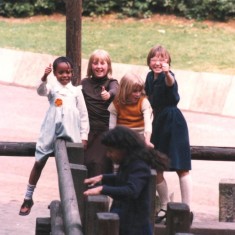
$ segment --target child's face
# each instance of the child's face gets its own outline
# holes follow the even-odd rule
[[[111,159],[114,163],[119,164],[120,164],[125,156],[125,151],[123,150],[118,149],[111,147],[107,147],[107,149],[106,156]]]
[[[155,56],[150,59],[150,64],[149,66],[154,73],[158,74],[162,72],[163,71],[162,68],[162,64],[164,63],[168,63],[168,62],[167,58],[165,58],[157,54]]]
[[[72,70],[70,64],[63,62],[58,64],[56,70],[54,72],[55,77],[56,77],[58,82],[65,86],[66,85],[71,81],[72,75]]]
[[[130,95],[129,94],[128,101],[133,104],[139,103],[138,102],[141,96],[142,91],[143,90],[139,88],[135,88]]]
[[[108,65],[106,61],[102,60],[94,60],[92,63],[92,71],[95,77],[100,78],[102,78],[106,76],[108,72]]]

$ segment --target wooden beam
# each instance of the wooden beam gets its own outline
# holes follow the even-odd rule
[[[61,202],[57,200],[55,200],[51,202],[50,206],[50,210],[51,226],[51,235],[65,235],[64,230],[63,216],[62,213]]]
[[[203,146],[191,146],[191,152],[192,160],[209,160],[216,161],[235,161],[235,147],[223,147]],[[36,143],[34,142],[0,142],[0,156],[34,156],[35,152]]]
[[[82,0],[67,0],[65,1],[66,5],[66,56],[67,56],[72,60],[74,67],[73,85],[77,85],[80,83],[81,79],[81,28],[82,22],[81,24],[82,18]]]
[[[57,169],[58,175],[59,189],[61,201],[63,216],[64,221],[65,233],[67,235],[83,235],[80,215],[79,213],[78,204],[75,192],[74,185],[70,168],[70,165],[68,159],[65,141],[61,139],[57,139],[55,143],[55,158]]]
[[[222,161],[235,161],[235,147],[221,147],[203,146],[191,146],[191,156],[193,160],[205,160]]]
[[[36,143],[34,142],[0,142],[0,156],[34,156],[35,154]]]

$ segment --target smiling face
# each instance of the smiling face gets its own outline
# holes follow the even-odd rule
[[[128,97],[128,102],[132,104],[134,104],[138,103],[139,100],[142,94],[142,89],[143,91],[142,87],[138,86],[134,88],[132,92]]]
[[[108,72],[108,63],[104,60],[97,59],[93,61],[91,66],[92,70],[93,73],[96,78],[102,78],[106,76]]]
[[[68,84],[71,81],[72,77],[72,69],[69,63],[64,62],[60,62],[62,63],[59,63],[54,71],[54,74],[57,79],[58,82],[64,86]]]
[[[167,63],[167,58],[161,56],[157,54],[155,55],[157,56],[152,57],[150,60],[150,65],[149,65],[151,69],[154,73],[161,73],[162,71],[162,63]]]
[[[148,54],[147,59],[147,64],[152,71],[156,74],[158,74],[162,72],[162,65],[166,63],[170,66],[171,62],[171,58],[169,53],[164,47],[160,45],[157,45],[152,48],[151,49]]]

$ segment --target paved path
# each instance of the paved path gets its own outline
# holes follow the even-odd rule
[[[0,230],[0,235],[31,235],[35,234],[35,222],[37,217],[45,217],[49,216],[49,211],[47,208],[51,201],[59,199],[56,168],[54,159],[50,158],[43,172],[35,191],[34,198],[35,204],[30,215],[23,217],[18,215],[19,209],[23,199],[30,170],[34,162],[34,158],[27,157],[0,157],[0,219],[1,223]],[[0,141],[35,142],[38,136],[40,126],[46,110],[48,106],[47,99],[37,95],[35,89],[30,89],[19,87],[3,85],[0,84],[0,105],[1,109],[0,122]],[[194,224],[218,221],[218,187],[219,181],[223,178],[235,178],[235,162],[192,161],[193,167],[192,173],[194,193],[193,194],[192,209],[195,214]],[[184,111],[188,124],[190,133],[191,145],[216,146],[230,146],[235,147],[235,118],[231,118],[188,112]],[[174,201],[180,201],[178,180],[175,173],[167,173],[167,179],[171,191],[174,192]],[[235,223],[230,223],[230,226],[235,227]]]

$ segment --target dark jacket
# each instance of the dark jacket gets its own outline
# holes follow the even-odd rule
[[[120,235],[146,235],[151,233],[143,232],[145,228],[150,226],[150,192],[149,185],[151,173],[150,168],[144,161],[140,160],[133,160],[126,163],[121,164],[117,175],[112,174],[108,174],[104,175],[102,181],[103,187],[102,194],[108,195],[114,199],[110,211],[119,215],[120,221]]]

